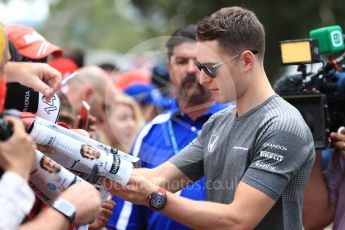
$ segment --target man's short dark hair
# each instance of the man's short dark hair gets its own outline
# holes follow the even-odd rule
[[[197,26],[197,41],[210,41],[217,40],[220,46],[225,52],[229,52],[230,54],[235,55],[246,50],[253,50],[258,51],[258,56],[263,58],[265,50],[265,34],[264,27],[252,11],[239,7],[227,7],[221,9],[218,11],[200,21]]]
[[[185,42],[191,42],[195,41],[196,43],[196,25],[188,25],[188,26],[178,29],[173,33],[166,43],[166,46],[168,50],[168,57],[170,58],[173,54],[173,50],[175,47],[176,46],[181,44]]]

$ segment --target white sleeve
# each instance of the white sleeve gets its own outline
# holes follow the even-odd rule
[[[35,200],[35,197],[33,192],[26,181],[24,181],[22,177],[15,173],[11,172],[5,172],[2,177],[0,181],[0,230],[12,230],[17,229],[25,217],[29,212],[32,208]]]

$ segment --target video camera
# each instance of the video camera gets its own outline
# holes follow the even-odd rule
[[[297,69],[300,73],[280,78],[274,85],[275,91],[298,109],[301,113],[312,132],[316,148],[323,148],[327,146],[329,133],[336,130],[341,126],[345,124],[345,69],[341,65],[345,58],[345,52],[337,57],[329,56],[327,62],[320,59],[320,54],[333,54],[345,50],[344,37],[340,26],[331,26],[323,28],[317,29],[310,31],[310,39],[292,40],[284,41],[280,42],[281,58],[282,65],[298,65]],[[307,72],[307,64],[312,64],[315,63],[322,63],[322,65],[316,72]]]

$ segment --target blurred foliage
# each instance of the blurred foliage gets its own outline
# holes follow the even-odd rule
[[[52,2],[50,9],[50,15],[44,27],[44,33],[50,40],[67,48],[74,47],[78,47],[88,49],[115,49],[118,51],[124,52],[131,48],[135,44],[141,41],[143,37],[147,37],[149,33],[140,24],[123,15],[123,7],[120,3],[121,1],[106,0],[98,1],[92,1],[76,0],[72,1],[62,0]]]
[[[110,49],[122,52],[126,52],[140,42],[156,36],[168,35],[176,29],[187,24],[195,23],[202,18],[223,7],[234,5],[243,6],[254,11],[266,28],[266,47],[265,66],[271,81],[276,80],[281,73],[278,42],[282,40],[308,38],[310,29],[337,24],[345,28],[345,4],[344,0],[268,0],[244,0],[240,1],[222,0],[134,0],[100,0],[94,1],[76,0],[72,1],[62,0],[56,0],[51,3],[51,12],[44,29],[44,33],[50,40],[66,47],[78,47],[96,49]]]

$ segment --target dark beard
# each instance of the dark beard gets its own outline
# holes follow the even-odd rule
[[[201,85],[195,75],[187,75],[182,81],[178,88],[178,97],[188,104],[191,105],[199,105],[207,101],[211,96],[211,94],[209,90]],[[187,84],[193,84],[191,85],[193,86],[186,90],[185,88]]]

